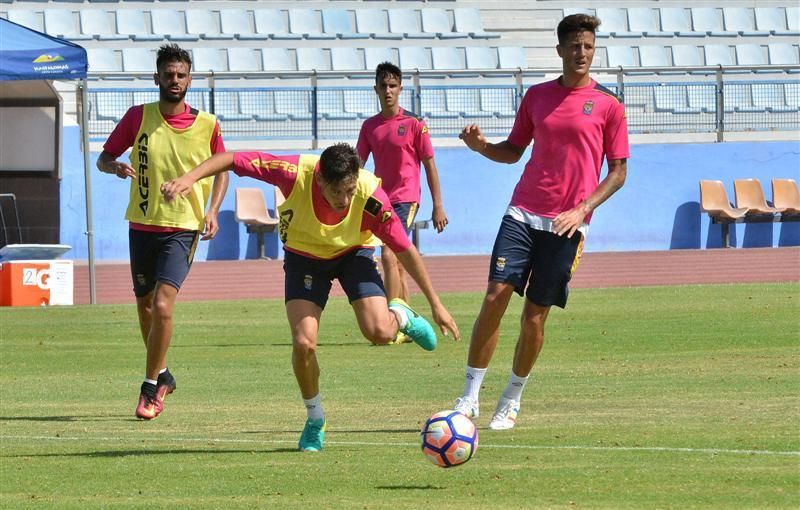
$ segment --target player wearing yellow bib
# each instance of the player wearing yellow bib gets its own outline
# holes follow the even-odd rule
[[[319,451],[322,447],[326,425],[319,388],[319,366],[316,355],[319,324],[334,279],[338,279],[353,308],[362,334],[374,344],[388,344],[401,330],[427,351],[436,348],[436,335],[429,323],[399,298],[387,303],[386,294],[374,257],[375,247],[382,242],[389,246],[425,295],[430,305],[433,319],[445,335],[451,332],[456,340],[460,339],[458,327],[434,290],[419,254],[410,242],[376,176],[361,169],[357,152],[346,143],[328,147],[319,157],[310,155],[278,156],[257,152],[244,152],[217,154],[187,174],[163,185],[160,189],[168,199],[187,195],[198,180],[232,168],[237,175],[250,177],[276,185],[287,198],[279,208],[281,238],[284,244],[285,304],[293,342],[292,365],[307,411],[307,419],[298,447],[305,451]]]
[[[175,379],[167,368],[166,357],[172,334],[172,314],[177,294],[189,271],[200,232],[203,240],[212,239],[218,230],[217,215],[228,184],[227,172],[215,178],[198,181],[187,194],[187,201],[166,202],[159,191],[161,184],[182,175],[214,154],[225,151],[217,121],[213,115],[189,107],[184,99],[191,82],[191,58],[187,52],[174,45],[165,45],[159,49],[154,78],[160,92],[160,101],[130,108],[110,135],[97,162],[98,169],[125,179],[131,177],[129,202],[125,217],[129,222],[129,245],[132,276],[141,332],[147,352],[145,376],[136,410],[136,416],[143,419],[153,419],[162,411],[164,398],[176,389]],[[130,164],[116,160],[131,147]],[[210,208],[205,211],[210,195]]]

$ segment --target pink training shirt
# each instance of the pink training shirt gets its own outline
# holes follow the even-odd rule
[[[530,87],[524,96],[508,141],[515,146],[525,147],[534,139],[532,154],[514,191],[510,205],[546,218],[553,218],[560,213],[575,207],[597,188],[604,156],[609,160],[625,159],[629,157],[628,131],[624,106],[614,93],[592,80],[588,86],[576,88],[563,87],[556,79]],[[589,223],[591,215],[587,215],[585,222]]]
[[[233,172],[240,176],[257,179],[277,186],[285,197],[289,196],[296,180],[298,173],[287,168],[288,164],[298,166],[300,155],[278,156],[260,152],[235,152],[234,157]],[[411,244],[401,222],[393,210],[385,191],[379,186],[371,196],[382,204],[379,214],[363,214],[362,218],[361,231],[369,230],[392,250],[396,252],[401,252],[407,250]],[[312,185],[312,201],[315,214],[322,223],[332,225],[339,223],[346,215],[347,211],[339,212],[332,208],[324,198],[318,185],[314,179]],[[392,215],[389,221],[380,222],[384,212],[388,212]],[[279,161],[287,163],[287,165],[269,165],[269,161]],[[300,253],[306,256],[312,256],[308,254]]]
[[[134,145],[136,137],[139,131],[143,117],[144,105],[136,105],[129,108],[108,138],[103,147],[105,151],[113,157],[118,158]],[[192,113],[190,105],[186,104],[184,112],[174,115],[162,115],[167,123],[174,128],[181,129],[189,127],[196,120],[196,115]],[[225,152],[225,149],[218,120],[213,133],[210,146],[212,154]],[[135,223],[129,223],[131,229],[155,232],[173,232],[183,230],[178,228],[165,227]]]
[[[382,179],[382,186],[388,195],[392,204],[408,202],[420,203],[420,162],[433,157],[434,153],[427,126],[421,118],[401,108],[398,115],[387,119],[380,113],[368,119],[362,124],[356,148],[360,158],[365,163],[372,152],[375,166],[375,175]]]

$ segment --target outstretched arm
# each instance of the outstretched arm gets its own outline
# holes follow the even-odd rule
[[[426,171],[426,176],[428,185],[431,195],[433,205],[432,216],[433,223],[438,233],[442,232],[448,223],[448,219],[444,210],[441,195],[441,190],[437,168],[433,157],[421,160]]]
[[[627,169],[627,159],[617,159],[608,162],[608,174],[589,197],[588,197],[574,208],[563,212],[554,218],[553,223],[556,235],[562,235],[567,234],[567,238],[571,238],[574,233],[582,224],[586,216],[604,202],[612,195],[623,186],[626,179]]]
[[[503,163],[512,164],[518,162],[524,153],[525,148],[514,145],[507,140],[495,144],[489,142],[482,133],[478,125],[472,124],[465,127],[459,136],[470,149],[493,161]]]
[[[206,177],[226,172],[233,164],[234,156],[234,152],[223,152],[214,155],[189,172],[180,177],[162,184],[161,189],[162,193],[168,201],[172,200],[178,196],[184,197],[190,193],[195,182]],[[225,190],[227,187],[227,178],[225,184]],[[215,189],[218,186],[215,180]]]
[[[401,251],[395,253],[400,262],[420,288],[426,297],[430,305],[433,319],[439,326],[442,333],[447,336],[449,331],[453,336],[456,341],[460,341],[460,334],[457,326],[455,322],[448,311],[441,302],[433,287],[421,257],[414,246],[410,245],[408,249]]]

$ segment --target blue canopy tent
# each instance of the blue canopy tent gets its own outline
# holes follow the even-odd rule
[[[35,82],[46,82],[55,95],[57,94],[51,85],[52,80],[80,80],[79,88],[80,92],[79,106],[81,117],[81,141],[83,150],[86,198],[86,213],[90,286],[90,302],[95,304],[95,279],[94,269],[89,150],[87,127],[87,92],[86,81],[88,64],[86,49],[71,42],[50,36],[4,19],[0,18],[0,93],[0,99],[5,105],[16,106],[26,106],[24,91],[29,88],[33,91]],[[61,125],[61,113],[59,107],[54,130],[58,131]],[[34,100],[29,100],[27,105],[42,104]],[[60,140],[57,131],[54,139]],[[60,147],[55,154],[60,154]],[[60,164],[56,160],[55,167]]]

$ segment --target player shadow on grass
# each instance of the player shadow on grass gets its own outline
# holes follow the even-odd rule
[[[114,450],[83,452],[61,453],[22,454],[3,456],[6,458],[57,457],[77,457],[100,458],[116,458],[158,455],[193,454],[240,454],[244,453],[248,454],[273,453],[297,453],[300,451],[296,448],[278,448],[263,450],[248,449],[226,450],[200,449],[174,449],[152,450]]]
[[[209,348],[248,347],[292,347],[292,342],[281,342],[279,343],[242,343],[220,344],[185,344],[172,346],[173,349],[200,348]],[[319,342],[326,347],[340,347],[365,345],[369,346],[374,345],[365,340],[364,341],[354,342],[345,342],[329,343]]]
[[[118,421],[121,419],[129,418],[129,415],[83,415],[47,416],[14,416],[10,417],[6,416],[0,416],[0,422],[5,421],[24,421],[59,422],[95,421]]]
[[[392,486],[386,485],[378,486],[374,487],[379,490],[442,490],[446,487],[437,486],[428,484],[430,485],[398,485]]]
[[[416,428],[379,429],[364,429],[354,430],[335,428],[337,429],[328,429],[334,431],[335,434],[385,434],[408,433],[412,433],[419,434],[420,429]],[[303,429],[299,429],[295,430],[255,430],[243,431],[237,432],[243,434],[262,434],[266,435],[271,434],[301,433]]]

